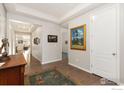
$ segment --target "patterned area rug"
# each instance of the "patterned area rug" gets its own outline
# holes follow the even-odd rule
[[[35,75],[29,77],[30,83],[32,85],[75,85],[75,83],[70,80],[63,75],[59,72],[55,70],[50,70],[52,71],[47,71],[43,73]]]

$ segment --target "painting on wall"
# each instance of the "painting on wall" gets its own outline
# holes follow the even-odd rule
[[[86,50],[86,24],[84,24],[84,25],[76,27],[71,29],[71,31],[70,36],[71,34],[70,39],[70,45],[71,49],[80,50]]]
[[[48,35],[48,42],[52,42],[50,43],[55,42],[57,42],[57,38],[58,40],[57,35]]]
[[[40,38],[36,37],[35,39],[34,37],[34,44],[38,45],[40,42]]]

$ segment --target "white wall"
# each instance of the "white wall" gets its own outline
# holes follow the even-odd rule
[[[65,43],[65,41],[68,41],[68,29],[64,28],[61,28],[62,38],[62,52],[67,53],[68,53],[68,44]]]
[[[43,36],[42,34],[43,38],[42,40],[43,42],[43,47],[42,45],[43,51],[42,58],[43,64],[53,62],[60,60],[62,60],[62,48],[61,39],[61,35],[60,26],[55,24],[50,23],[46,25],[43,27]],[[48,35],[57,35],[58,37],[58,42],[56,43],[48,43],[47,38]]]
[[[42,32],[41,30],[42,34],[41,33],[42,40],[41,38],[42,48],[42,58],[38,58],[40,57],[37,58],[42,59],[42,62],[43,64],[52,62],[57,61],[62,59],[62,48],[61,39],[61,35],[60,26],[57,24],[43,20],[36,19],[29,16],[29,17],[19,15],[15,14],[8,13],[8,19],[13,19],[22,21],[27,22],[34,24],[37,24],[42,26],[41,28]],[[56,43],[48,43],[47,40],[47,36],[49,35],[57,35],[58,37],[58,42]],[[36,51],[41,51],[40,49],[35,50],[37,49],[33,50]],[[8,40],[11,41],[11,38]]]
[[[6,23],[5,20],[6,22],[6,18],[5,15],[6,17],[6,12],[2,4],[0,4],[0,47],[1,45],[1,38],[2,40],[5,36],[5,27]]]
[[[120,4],[120,49],[119,47],[120,51],[120,83],[124,84],[124,4]]]
[[[69,64],[73,65],[86,70],[89,71],[90,69],[90,32],[89,34],[90,28],[89,30],[90,24],[89,25],[90,21],[90,17],[88,15],[85,15],[81,16],[70,21],[69,24],[69,29],[79,26],[84,25],[82,24],[86,24],[86,51],[75,50],[71,50],[70,47],[70,37],[68,41],[69,41],[69,45],[68,43],[69,47],[68,46],[69,54]],[[68,30],[69,38],[70,36],[70,30]]]
[[[42,62],[42,40],[41,42],[42,37],[42,33],[41,30],[42,32],[42,27],[38,27],[35,31],[32,32],[32,37],[31,35],[32,39],[32,56],[36,58],[37,59]],[[36,38],[37,36],[40,40],[40,44],[36,45],[37,44],[34,44],[33,40],[34,42],[34,38]]]

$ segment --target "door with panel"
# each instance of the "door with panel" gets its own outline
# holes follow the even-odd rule
[[[92,72],[98,75],[113,81],[117,82],[117,72],[118,74],[117,65],[118,67],[117,62],[117,11],[116,7],[110,7],[105,9],[104,9],[93,14],[93,20],[91,24],[92,40],[91,39],[92,45],[91,60],[92,68]]]

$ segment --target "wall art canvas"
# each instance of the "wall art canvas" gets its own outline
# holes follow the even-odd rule
[[[48,35],[48,42],[57,42],[57,39],[58,41],[57,35]]]
[[[71,29],[71,31],[70,36],[71,34],[70,39],[70,45],[71,49],[80,50],[86,50],[86,24],[84,24],[84,25],[76,27]]]
[[[40,45],[40,38],[36,37],[35,39],[34,37],[34,44],[38,45],[39,43]]]

